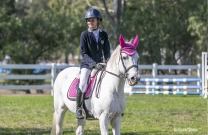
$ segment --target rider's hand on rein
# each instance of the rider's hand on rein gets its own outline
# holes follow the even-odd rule
[[[95,66],[96,69],[100,70],[105,67],[104,66],[104,65],[97,63]]]

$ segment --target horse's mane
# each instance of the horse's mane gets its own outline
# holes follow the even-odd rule
[[[113,52],[108,62],[108,63],[111,67],[115,62],[117,57],[120,53],[120,50],[121,48],[119,44]]]

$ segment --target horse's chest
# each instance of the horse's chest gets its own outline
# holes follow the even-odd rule
[[[121,97],[122,98],[114,97],[110,97],[112,98],[108,97],[108,98],[106,97],[104,98],[102,98],[98,101],[94,102],[94,109],[95,109],[94,111],[98,114],[102,112],[103,112],[109,115],[109,117],[119,114],[121,114],[124,110],[126,105],[126,101],[125,98]]]
[[[124,101],[120,102],[118,101],[120,100],[112,100],[114,101],[104,102],[103,103],[101,106],[100,111],[99,110],[97,114],[98,118],[101,114],[104,114],[110,121],[119,116],[121,116],[125,108],[125,104]]]
[[[114,112],[123,112],[124,109],[126,105],[126,102],[122,100],[115,100],[111,102],[110,106],[110,110]]]

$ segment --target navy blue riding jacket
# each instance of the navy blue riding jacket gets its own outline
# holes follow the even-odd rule
[[[106,32],[102,30],[99,30],[99,34],[98,43],[97,43],[95,38],[93,34],[94,33],[87,30],[81,33],[80,40],[80,47],[81,51],[82,59],[80,66],[80,68],[86,68],[91,70],[97,63],[103,62],[103,54],[106,61],[107,60],[110,58],[110,46],[108,36]]]

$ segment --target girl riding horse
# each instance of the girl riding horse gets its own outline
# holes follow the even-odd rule
[[[90,75],[91,71],[93,67],[100,69],[102,68],[102,65],[98,63],[104,62],[103,61],[103,52],[104,54],[105,62],[107,62],[110,57],[110,47],[107,33],[104,31],[100,29],[99,25],[102,20],[102,15],[100,11],[94,8],[91,8],[86,12],[85,17],[88,27],[88,29],[82,32],[80,38],[80,44],[81,54],[83,58],[80,65],[81,71],[79,87],[77,91],[76,102],[76,118],[79,119],[84,119],[84,117],[82,114],[82,106],[83,98],[84,94],[87,89],[87,81]]]

